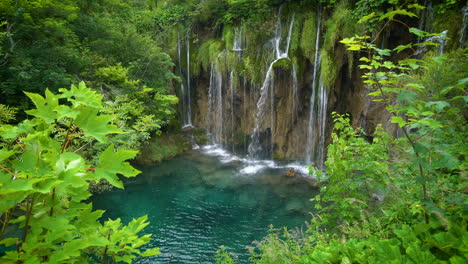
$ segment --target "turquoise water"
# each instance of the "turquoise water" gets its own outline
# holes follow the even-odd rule
[[[305,228],[305,222],[309,220],[313,204],[308,200],[318,192],[312,185],[310,179],[285,177],[282,170],[269,170],[253,175],[242,175],[238,173],[238,167],[234,164],[226,165],[216,159],[194,151],[152,167],[140,168],[144,173],[125,183],[125,190],[116,190],[93,197],[94,208],[107,210],[105,218],[121,218],[125,222],[147,214],[151,223],[143,232],[153,234],[150,247],[159,247],[162,253],[157,256],[136,261],[134,263],[213,263],[216,250],[222,245],[239,257],[239,263],[249,263],[246,246],[253,246],[252,242],[265,236],[270,224],[276,227]]]

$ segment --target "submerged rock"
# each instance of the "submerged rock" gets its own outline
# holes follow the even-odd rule
[[[296,176],[296,172],[293,168],[289,168],[285,174],[287,177],[294,177]]]

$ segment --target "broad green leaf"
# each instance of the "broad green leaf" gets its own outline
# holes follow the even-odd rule
[[[429,41],[423,41],[425,42],[420,42],[413,45],[415,46],[440,46],[440,43]]]
[[[400,128],[401,127],[404,127],[407,123],[402,117],[398,116],[394,116],[391,118],[391,122],[394,123],[398,124]]]
[[[409,29],[409,32],[414,34],[420,37],[425,37],[427,34],[428,33],[424,31],[416,28],[414,28],[413,27]]]
[[[46,96],[45,98],[38,94],[25,92],[26,95],[32,100],[36,107],[36,109],[25,111],[30,115],[41,118],[47,123],[53,123],[57,117],[55,109],[58,105],[58,97],[51,92],[46,88]]]
[[[430,102],[426,103],[426,106],[431,107],[431,106],[435,106],[436,111],[439,113],[443,111],[444,111],[445,108],[449,108],[451,104],[445,101],[436,101],[434,102]]]
[[[388,19],[392,20],[396,15],[400,15],[412,17],[417,17],[417,15],[413,13],[403,9],[399,9],[392,11],[388,12],[380,17],[379,20],[380,21],[381,21],[388,18]]]
[[[371,60],[366,57],[361,57],[359,60],[359,61],[370,62],[370,61]]]
[[[113,133],[122,133],[122,131],[113,125],[107,125],[113,118],[113,116],[107,115],[98,115],[98,109],[90,107],[84,107],[80,109],[80,113],[76,118],[75,122],[84,133],[87,136],[93,137],[100,142],[103,143],[107,142],[106,135]]]
[[[440,168],[442,168],[452,170],[457,169],[459,166],[459,160],[455,157],[447,153],[435,161],[434,162],[435,167]]]
[[[426,144],[418,142],[416,142],[414,143],[415,149],[415,151],[419,153],[428,153],[429,151],[428,146],[427,148]]]
[[[72,103],[74,107],[82,106],[86,106],[96,108],[101,108],[102,104],[101,103],[103,96],[94,91],[86,86],[84,82],[80,82],[78,86],[72,85],[70,90],[62,88],[58,90],[62,93],[59,98],[66,98]]]
[[[410,83],[405,85],[408,87],[413,88],[421,92],[422,91],[425,89],[424,85],[417,83]]]
[[[0,241],[0,245],[4,245],[4,246],[8,247],[12,245],[15,245],[18,241],[20,239],[13,237],[11,238],[6,238]]]
[[[38,178],[35,178],[31,179],[18,179],[12,180],[8,182],[5,182],[2,187],[2,194],[7,194],[17,192],[30,192],[34,190],[34,189],[33,185],[43,180],[44,179]]]
[[[140,232],[143,229],[150,223],[148,222],[146,222],[148,218],[147,215],[146,215],[137,219],[133,219],[127,226],[129,232],[136,233]]]
[[[14,151],[10,151],[5,149],[0,149],[0,162],[1,162],[7,159],[14,154],[16,153]]]
[[[77,117],[80,112],[78,109],[69,107],[70,106],[64,105],[59,105],[56,109],[58,119],[64,118],[67,117],[74,119]]]
[[[402,102],[405,103],[412,104],[415,100],[415,93],[411,91],[406,90],[400,91],[402,92],[397,93],[397,99]]]
[[[138,151],[122,150],[115,152],[114,150],[114,146],[110,145],[101,155],[99,158],[99,166],[101,166],[94,171],[97,177],[107,179],[110,183],[119,188],[124,188],[122,183],[117,176],[117,174],[121,174],[126,177],[133,177],[140,173],[140,171],[132,167],[129,163],[124,161],[135,157]]]
[[[365,16],[360,19],[359,19],[358,23],[360,23],[358,24],[366,22],[371,19],[377,16],[375,12],[373,12]]]
[[[84,170],[84,166],[85,162],[81,156],[75,153],[67,152],[61,154],[55,165],[56,169],[58,173],[65,172],[71,170],[76,170],[76,169],[80,170]]]
[[[413,8],[421,10],[425,9],[427,7],[418,4],[416,3],[414,4],[412,4],[408,5],[408,8]]]
[[[152,249],[148,249],[140,256],[145,257],[154,256],[160,254],[159,248],[150,248]]]
[[[394,47],[394,52],[395,50],[398,54],[399,53],[404,50],[410,48],[412,48],[413,45],[412,44],[408,44],[406,45],[400,45],[395,48]]]
[[[32,172],[36,170],[37,169],[38,157],[39,159],[37,152],[27,151],[21,155],[21,159],[17,160],[16,159],[13,163],[14,165],[16,170],[19,170],[27,172]]]

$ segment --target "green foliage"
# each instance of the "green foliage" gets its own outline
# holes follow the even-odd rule
[[[211,63],[217,61],[218,57],[220,54],[224,49],[224,43],[221,41],[214,39],[210,39],[202,44],[200,47],[198,51],[197,58],[201,67],[205,72],[209,72],[210,71]]]
[[[77,80],[93,80],[97,82],[87,82],[94,87],[100,87],[104,83],[109,89],[118,86],[131,96],[134,91],[128,88],[145,86],[157,88],[159,93],[167,93],[170,82],[175,76],[171,71],[172,63],[169,56],[160,50],[153,38],[157,27],[156,22],[157,12],[150,9],[140,1],[105,1],[95,2],[70,0],[64,1],[50,0],[52,1],[35,0],[33,1],[3,1],[0,6],[0,15],[2,23],[0,47],[4,55],[0,60],[0,85],[1,91],[0,102],[23,109],[29,108],[29,101],[25,99],[23,91],[30,92],[43,93],[43,87],[47,87],[54,93],[61,87],[66,87]]]
[[[358,28],[355,20],[352,16],[350,7],[347,1],[341,1],[336,7],[331,18],[326,21],[325,28],[324,41],[320,52],[322,61],[321,62],[321,68],[320,72],[322,81],[326,87],[332,87],[338,74],[338,71],[341,66],[336,64],[341,58],[336,54],[336,46],[339,39],[351,36],[357,32]],[[352,61],[350,61],[348,65],[353,65]]]
[[[261,241],[257,245],[256,249],[250,249],[251,256],[250,260],[254,263],[262,264],[277,263],[302,263],[300,259],[305,252],[304,249],[308,248],[309,242],[307,238],[301,232],[295,231],[290,231],[286,229],[277,230],[270,226],[269,234]]]
[[[390,61],[389,56],[415,47],[419,44],[400,45],[393,50],[376,48],[374,38],[356,36],[342,41],[351,51],[365,52],[369,57],[362,57],[360,68],[364,70],[364,82],[374,89],[370,95],[386,103],[389,111],[393,116],[391,121],[400,127],[403,137],[392,139],[378,126],[368,143],[362,130],[352,128],[349,119],[344,116],[335,114],[335,127],[329,147],[326,174],[319,174],[322,185],[320,194],[314,198],[320,213],[312,218],[311,225],[305,239],[295,236],[290,232],[269,235],[258,246],[253,259],[255,263],[464,263],[466,258],[466,244],[468,240],[466,209],[466,158],[468,150],[466,144],[466,105],[468,101],[466,95],[467,73],[466,52],[461,50],[439,57],[429,57],[422,60],[411,58]],[[362,22],[374,17],[390,23],[397,16],[414,16],[411,12],[401,11],[365,17]],[[438,35],[410,27],[409,32],[425,37]]]
[[[302,28],[301,36],[299,45],[303,53],[308,59],[312,64],[315,60],[314,56],[315,54],[316,33],[317,27],[317,14],[310,12],[311,13],[307,13],[307,15],[304,21]]]
[[[219,250],[215,253],[216,264],[234,264],[235,262],[234,258],[227,252],[225,247],[223,246],[221,246]]]
[[[279,67],[285,70],[291,70],[293,66],[291,60],[286,58],[283,58],[274,63],[273,66],[275,68]]]
[[[142,145],[140,153],[137,158],[137,162],[140,164],[149,165],[156,164],[164,160],[172,158],[190,148],[190,143],[188,139],[183,135],[179,133],[162,133],[161,135],[155,136],[149,140],[146,144]]]
[[[0,125],[3,124],[7,123],[15,119],[15,116],[17,112],[17,109],[14,108],[7,105],[0,104]]]
[[[359,221],[363,212],[371,210],[375,204],[375,197],[384,195],[383,192],[389,183],[390,179],[389,165],[390,159],[388,152],[389,136],[384,132],[380,126],[376,128],[372,143],[367,142],[363,137],[364,132],[352,128],[349,118],[335,113],[331,115],[334,117],[335,126],[334,131],[331,136],[334,143],[329,145],[327,160],[325,164],[327,168],[327,176],[323,179],[324,183],[321,188],[321,193],[312,200],[318,202],[316,206],[320,211],[321,218],[328,220],[322,224],[332,227],[336,226],[342,222],[348,222]]]
[[[114,146],[110,145],[99,157],[99,163],[95,166],[82,156],[76,153],[78,149],[70,142],[85,139],[92,139],[107,143],[110,133],[122,133],[122,131],[108,122],[114,117],[99,114],[102,97],[81,83],[78,87],[74,86],[69,90],[61,88],[59,95],[46,90],[46,97],[31,93],[27,93],[37,108],[27,112],[34,118],[22,122],[16,126],[4,125],[0,127],[0,135],[2,139],[14,139],[13,143],[0,149],[0,197],[0,208],[2,227],[0,234],[0,244],[6,246],[7,250],[0,258],[1,262],[28,263],[92,263],[100,260],[103,264],[110,261],[131,263],[134,258],[156,255],[160,252],[156,249],[149,249],[143,252],[139,249],[150,240],[150,235],[138,236],[139,232],[148,225],[146,216],[135,219],[125,226],[119,220],[98,221],[104,211],[92,211],[92,205],[86,202],[90,195],[88,188],[89,183],[105,179],[117,187],[124,187],[116,174],[131,178],[140,172],[124,161],[134,157],[137,152],[123,149],[114,152]],[[65,131],[60,137],[60,131]]]

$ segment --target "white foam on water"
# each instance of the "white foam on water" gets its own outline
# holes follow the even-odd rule
[[[249,175],[255,174],[268,169],[293,169],[298,174],[305,177],[315,178],[315,175],[309,175],[309,171],[306,165],[297,163],[293,163],[281,165],[272,160],[259,160],[248,158],[241,157],[233,154],[220,147],[220,145],[215,144],[213,145],[206,145],[201,148],[202,153],[207,155],[216,157],[224,164],[232,163],[237,162],[241,163],[241,168],[239,171],[240,174]]]

